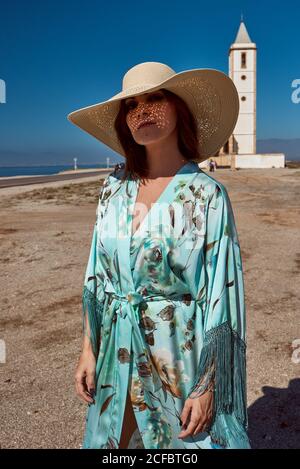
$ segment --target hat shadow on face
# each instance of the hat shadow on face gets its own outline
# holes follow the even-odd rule
[[[160,91],[164,94],[167,100],[173,105],[176,116],[176,126],[178,137],[178,148],[185,160],[192,160],[196,161],[200,158],[198,144],[196,123],[193,115],[184,100],[169,90],[161,89]],[[118,138],[127,155],[127,167],[141,175],[146,175],[147,170],[146,153],[145,146],[137,143],[134,139],[126,120],[127,112],[128,108],[126,107],[125,100],[121,100],[120,107],[115,120],[115,127]],[[143,174],[143,167],[145,171]]]

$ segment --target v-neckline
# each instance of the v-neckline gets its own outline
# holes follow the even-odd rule
[[[184,172],[188,172],[189,165],[198,164],[193,161],[189,160],[183,165],[179,169],[173,176],[169,182],[165,187],[158,197],[155,202],[152,202],[150,207],[146,214],[137,228],[134,233],[132,233],[133,223],[133,218],[138,194],[140,185],[140,180],[133,180],[134,187],[133,204],[133,210],[131,214],[130,212],[129,225],[130,235],[130,239],[135,239],[136,237],[143,228],[148,219],[157,205],[159,203],[168,195],[169,195],[171,190],[173,189],[174,185],[177,181],[177,176],[184,173]]]

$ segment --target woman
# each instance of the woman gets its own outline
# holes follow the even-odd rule
[[[107,176],[101,189],[89,257],[83,288],[83,326],[85,334],[82,353],[75,374],[76,392],[88,405],[83,448],[126,448],[135,428],[145,448],[250,448],[247,432],[245,316],[244,291],[241,255],[232,207],[225,187],[199,168],[197,163],[216,153],[231,135],[236,123],[239,107],[238,94],[231,79],[220,71],[200,69],[176,73],[167,65],[156,62],[144,62],[130,69],[123,78],[123,90],[105,102],[72,112],[68,119],[125,157],[127,162]]]

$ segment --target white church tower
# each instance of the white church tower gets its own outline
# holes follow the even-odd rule
[[[285,155],[282,153],[271,153],[257,154],[256,141],[256,100],[257,48],[255,43],[251,40],[246,28],[245,24],[242,17],[240,24],[235,40],[231,45],[229,49],[229,76],[233,81],[238,91],[240,108],[237,122],[232,134],[227,141],[219,151],[200,164],[200,167],[209,167],[209,161],[214,160],[217,164],[217,166],[222,168],[231,167],[231,169],[252,168],[281,168],[285,167]]]
[[[233,134],[233,145],[232,152],[238,154],[248,154],[246,155],[256,154],[256,63],[257,49],[256,45],[250,38],[243,20],[242,19],[234,42],[229,49],[229,76],[233,81],[238,91],[240,99],[240,110],[238,119]]]

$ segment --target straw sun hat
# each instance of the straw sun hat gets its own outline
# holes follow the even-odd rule
[[[215,154],[226,142],[233,132],[239,114],[239,98],[237,90],[231,78],[223,72],[213,69],[193,69],[177,73],[167,65],[159,62],[144,62],[134,66],[125,73],[122,83],[122,91],[113,96],[107,100],[69,113],[67,119],[108,146],[123,156],[126,156],[114,128],[114,122],[119,110],[120,100],[164,88],[176,94],[185,101],[196,120],[199,145],[199,151],[201,158],[196,160],[200,162]]]

